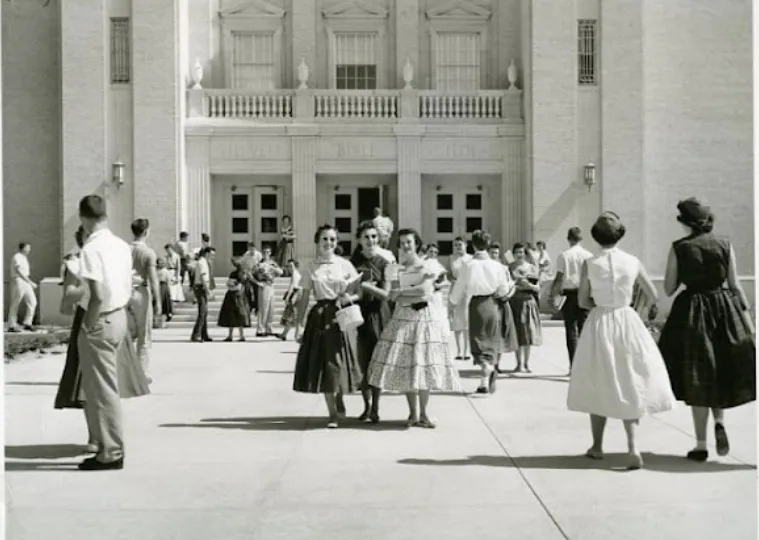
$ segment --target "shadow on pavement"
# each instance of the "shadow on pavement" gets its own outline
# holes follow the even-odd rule
[[[569,378],[564,375],[534,375],[521,373],[519,374],[515,374],[511,372],[497,375],[497,381],[516,380],[538,380],[554,382],[567,383],[569,382]],[[478,369],[459,369],[459,377],[466,379],[479,379],[483,373]]]
[[[276,416],[272,417],[249,417],[227,418],[214,418],[202,419],[199,423],[189,424],[162,424],[158,427],[181,428],[201,428],[234,429],[257,431],[299,431],[322,430],[326,429],[326,417],[286,417]],[[348,418],[340,421],[340,429],[354,429],[378,431],[395,431],[406,430],[405,421],[391,422],[381,422],[377,424],[366,424],[352,418]]]
[[[33,461],[28,462],[6,461],[5,464],[5,470],[9,472],[18,471],[58,471],[62,472],[73,471],[78,471],[78,462],[65,463],[52,461],[45,462]]]
[[[525,469],[586,470],[607,470],[611,472],[626,472],[626,454],[606,454],[604,460],[593,460],[581,455],[555,455],[533,456],[471,456],[467,458],[454,460],[410,459],[402,459],[397,463],[409,465],[456,466],[477,466],[510,467]],[[735,463],[716,462],[696,463],[688,460],[681,456],[646,453],[642,454],[644,462],[643,469],[660,472],[677,473],[708,473],[753,470],[758,468],[754,465]]]
[[[42,444],[40,445],[29,445],[5,446],[5,457],[13,459],[53,459],[83,456],[87,454],[86,450],[82,445],[66,444]]]
[[[48,382],[26,381],[6,381],[4,385],[11,386],[58,386],[59,382]]]
[[[294,374],[294,371],[290,370],[257,370],[257,373],[272,374]]]

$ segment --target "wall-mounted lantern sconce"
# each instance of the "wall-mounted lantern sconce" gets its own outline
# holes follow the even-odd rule
[[[112,164],[112,178],[113,182],[120,186],[124,185],[124,176],[126,165],[120,160],[118,160]]]
[[[483,186],[481,185],[477,185],[476,187],[479,192],[483,191]]]
[[[596,165],[591,161],[584,166],[584,182],[587,187],[590,192],[592,188],[596,183]]]
[[[340,187],[339,185],[335,185],[333,189],[334,189],[335,192],[339,191]]]

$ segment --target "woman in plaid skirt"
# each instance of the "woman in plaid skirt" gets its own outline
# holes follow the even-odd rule
[[[664,284],[665,293],[671,297],[682,284],[686,287],[675,299],[659,340],[659,346],[668,368],[675,397],[691,406],[697,444],[686,456],[690,460],[702,462],[708,460],[707,429],[710,408],[714,417],[716,449],[720,457],[729,454],[729,443],[724,424],[724,410],[756,400],[755,349],[754,331],[747,298],[738,280],[735,254],[729,241],[713,235],[714,217],[709,207],[692,198],[679,202],[677,219],[685,228],[687,236],[675,242],[670,250]]]

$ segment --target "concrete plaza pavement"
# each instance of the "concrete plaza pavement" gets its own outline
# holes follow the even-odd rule
[[[435,395],[430,410],[439,425],[436,430],[405,429],[406,405],[403,396],[383,396],[380,425],[368,426],[347,420],[339,430],[326,430],[322,397],[291,392],[296,343],[251,339],[246,343],[189,344],[186,330],[158,331],[153,351],[153,395],[123,402],[126,434],[126,465],[123,471],[91,473],[75,471],[87,434],[81,411],[54,411],[53,399],[65,356],[51,355],[6,364],[6,470],[7,538],[14,540],[69,539],[151,540],[331,539],[396,540],[410,539],[619,540],[716,538],[754,540],[757,536],[756,412],[754,404],[728,411],[727,424],[733,450],[730,456],[695,465],[682,457],[694,444],[689,410],[685,407],[642,421],[639,433],[646,466],[641,471],[624,471],[626,445],[621,422],[609,422],[604,461],[597,462],[581,457],[590,442],[588,417],[566,411],[567,364],[561,327],[544,328],[544,345],[533,350],[533,375],[502,376],[495,396]],[[471,363],[459,362],[466,390],[473,391],[478,383]],[[347,402],[350,417],[360,413],[360,396],[349,396]],[[503,367],[513,366],[513,357],[506,356]]]

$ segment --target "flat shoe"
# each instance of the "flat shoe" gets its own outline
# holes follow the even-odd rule
[[[703,462],[707,461],[708,457],[708,450],[703,450],[695,449],[688,452],[686,456],[689,460],[697,462]]]
[[[414,427],[418,422],[418,420],[416,420],[411,417],[410,416],[407,420],[406,425],[408,427]]]
[[[78,469],[84,471],[93,471],[116,470],[122,470],[124,465],[124,459],[122,458],[115,461],[106,463],[98,461],[94,456],[86,459],[78,465]]]
[[[415,426],[417,427],[429,429],[435,429],[437,425],[428,419],[422,419],[417,422],[416,422]]]
[[[597,460],[602,460],[603,458],[603,453],[599,451],[595,450],[591,448],[586,451],[585,456],[586,457],[590,459]]]
[[[640,470],[643,466],[643,460],[641,455],[636,453],[637,454],[630,454],[628,457],[628,461],[627,470]]]
[[[330,418],[326,426],[329,429],[334,429],[339,427],[338,419],[336,418]]]
[[[729,442],[725,428],[722,424],[715,424],[714,432],[715,431],[716,448],[718,456],[725,456],[729,453],[730,449]]]

